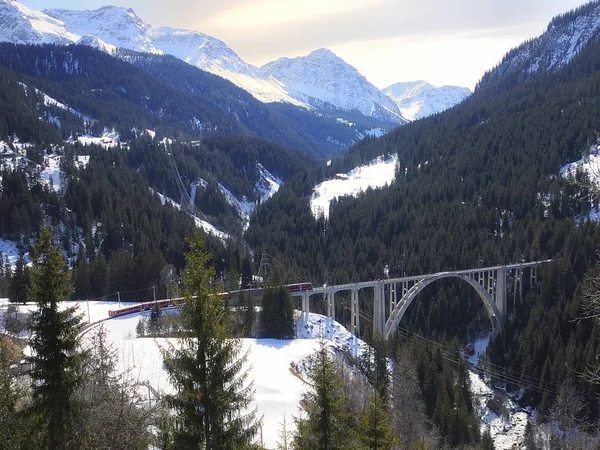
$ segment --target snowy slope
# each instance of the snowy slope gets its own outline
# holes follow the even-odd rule
[[[569,63],[590,41],[599,39],[600,33],[600,2],[594,1],[575,11],[553,20],[542,35],[525,43],[509,52],[505,57],[500,65],[484,77],[482,83],[507,73],[519,72],[525,75],[546,71],[555,72]]]
[[[164,27],[149,30],[150,35],[156,47],[161,49],[163,53],[172,55],[192,65],[231,81],[238,86],[253,94],[256,98],[264,102],[274,102],[281,101],[303,106],[303,104],[290,96],[282,85],[277,81],[261,75],[256,67],[245,62],[229,47],[220,40],[197,31]]]
[[[441,87],[436,87],[425,81],[397,83],[382,90],[382,92],[391,98],[398,106],[403,116],[410,121],[420,119],[441,112],[450,108],[461,102],[471,94],[471,91],[467,88],[446,85]]]
[[[80,36],[95,36],[105,43],[113,46],[122,47],[138,51],[152,53],[162,53],[154,44],[148,34],[151,27],[140,19],[133,10],[122,7],[107,6],[94,10],[81,10],[47,9],[42,12],[47,15],[63,22],[69,31]]]
[[[389,184],[395,179],[395,171],[398,158],[397,153],[386,160],[381,157],[375,159],[366,165],[357,167],[346,174],[340,174],[334,179],[325,181],[316,186],[311,197],[310,204],[312,212],[315,217],[324,216],[326,220],[329,216],[329,207],[332,200],[344,196],[356,196],[370,188],[379,188]]]
[[[306,56],[295,58],[282,58],[263,66],[260,70],[263,75],[273,77],[286,85],[292,95],[297,98],[316,107],[321,107],[326,103],[345,110],[357,110],[367,116],[394,123],[405,123],[397,105],[374,86],[353,67],[327,49],[318,49]]]
[[[64,23],[12,0],[0,0],[0,41],[6,41],[21,44],[41,44],[45,43],[66,44],[79,39],[80,37],[68,31]]]

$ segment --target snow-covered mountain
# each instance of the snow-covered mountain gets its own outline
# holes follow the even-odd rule
[[[0,0],[0,41],[6,41],[18,44],[40,44],[47,43],[66,44],[78,40],[81,36],[76,35],[68,31],[64,23],[12,0]]]
[[[229,47],[223,41],[197,31],[162,27],[150,30],[150,35],[154,45],[164,53],[172,55],[204,70],[227,79],[243,89],[249,92],[258,99],[264,102],[286,102],[301,106],[306,106],[289,95],[284,86],[276,80],[261,75],[258,68],[244,61]]]
[[[557,71],[569,63],[590,41],[600,39],[600,1],[596,0],[565,14],[555,17],[550,23],[546,31],[538,37],[528,41],[509,52],[504,58],[500,65],[484,76],[482,84],[491,79],[495,79],[504,74],[518,72],[525,76],[545,71]]]
[[[140,19],[132,9],[114,6],[108,6],[93,10],[44,9],[43,13],[64,23],[67,29],[72,33],[81,36],[95,36],[105,43],[119,47],[123,47],[138,51],[152,53],[162,53],[159,49],[155,47],[152,41],[148,36],[150,26]]]
[[[327,49],[318,49],[306,56],[294,58],[282,58],[267,64],[260,68],[260,73],[265,77],[272,77],[281,82],[288,88],[291,95],[298,99],[315,107],[320,108],[329,105],[346,110],[357,110],[365,115],[389,122],[402,123],[406,122],[396,104],[374,86],[352,66]]]
[[[461,102],[472,93],[468,88],[447,85],[441,87],[437,87],[425,81],[420,81],[397,83],[390,86],[381,91],[391,98],[398,106],[403,116],[409,120],[417,120],[443,111],[452,107]]]
[[[108,52],[118,47],[149,53],[170,54],[202,69],[229,80],[263,102],[285,102],[308,108],[330,108],[346,110],[359,110],[362,114],[388,122],[399,123],[405,122],[395,104],[382,94],[352,67],[329,51],[318,50],[304,58],[278,60],[260,69],[244,61],[225,43],[201,32],[163,27],[155,28],[145,22],[130,8],[107,6],[94,10],[47,9],[41,12],[30,9],[13,0],[0,0],[0,41],[8,41],[16,43],[53,43],[60,44],[77,43],[94,46]],[[286,67],[301,70],[294,77],[286,71]]]

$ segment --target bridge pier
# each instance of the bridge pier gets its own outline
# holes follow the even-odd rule
[[[496,272],[495,295],[495,303],[497,308],[500,315],[499,320],[502,325],[505,321],[507,316],[507,292],[506,271],[506,267],[500,267]]]
[[[335,293],[331,291],[326,293],[326,297],[327,295],[327,305],[328,317],[333,319],[335,322]]]
[[[360,313],[358,297],[358,290],[352,288],[351,293],[351,316],[350,331],[354,336],[358,336],[359,327]]]
[[[384,336],[385,328],[385,315],[384,292],[384,284],[380,285],[376,285],[374,288],[374,298],[373,321],[373,334],[375,335]]]

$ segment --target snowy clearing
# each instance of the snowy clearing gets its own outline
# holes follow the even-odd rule
[[[381,157],[376,158],[366,165],[357,167],[346,174],[339,174],[336,179],[324,181],[315,187],[310,203],[312,212],[315,217],[325,216],[326,220],[329,216],[329,207],[332,200],[346,195],[356,196],[370,188],[381,188],[391,183],[395,177],[395,170],[398,159],[397,153],[385,160]]]

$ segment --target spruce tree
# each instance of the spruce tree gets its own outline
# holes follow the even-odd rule
[[[78,352],[80,344],[78,334],[81,316],[76,315],[75,308],[59,309],[59,303],[67,298],[71,292],[70,278],[66,263],[60,250],[53,244],[50,229],[43,228],[35,244],[32,256],[31,283],[29,294],[29,300],[37,302],[38,309],[31,316],[30,327],[33,333],[30,343],[33,355],[28,359],[32,366],[30,373],[32,384],[33,399],[32,412],[41,425],[41,437],[44,448],[78,448],[71,424],[74,403],[73,394],[81,382],[81,370],[83,354]]]
[[[25,304],[27,300],[28,277],[27,276],[24,256],[21,252],[18,259],[10,281],[10,301],[14,303],[20,303]]]
[[[340,379],[327,348],[323,341],[314,359],[314,364],[308,376],[311,390],[306,397],[306,417],[294,418],[297,427],[293,442],[293,448],[297,450],[326,450],[345,449],[349,448],[351,441],[349,421],[346,412],[346,398],[342,392],[342,387]]]
[[[183,274],[183,296],[185,300],[181,310],[180,342],[178,346],[170,346],[163,350],[164,363],[177,393],[167,396],[167,402],[176,415],[173,433],[174,448],[185,449],[237,450],[251,447],[259,426],[254,411],[248,411],[253,395],[253,384],[248,381],[248,371],[244,368],[248,354],[243,352],[240,340],[234,338],[222,301],[209,286],[214,277],[214,269],[209,265],[210,255],[204,250],[201,238],[197,237],[190,241],[190,251],[186,255],[186,264]]]
[[[17,405],[20,395],[16,390],[13,377],[9,369],[11,363],[12,355],[10,340],[0,337],[0,437],[0,450],[10,450],[23,447],[23,417],[18,415]]]
[[[391,417],[385,406],[383,397],[378,392],[370,398],[367,407],[360,415],[357,433],[360,450],[390,450],[394,448],[396,442]]]
[[[254,323],[256,319],[256,313],[254,305],[251,296],[246,292],[242,292],[241,296],[242,300],[241,302],[243,306],[243,332],[246,337],[252,337],[253,333]]]
[[[263,337],[277,339],[291,339],[295,335],[293,311],[293,302],[290,294],[284,286],[270,287],[264,290],[262,302],[262,309],[260,315],[260,324]]]

